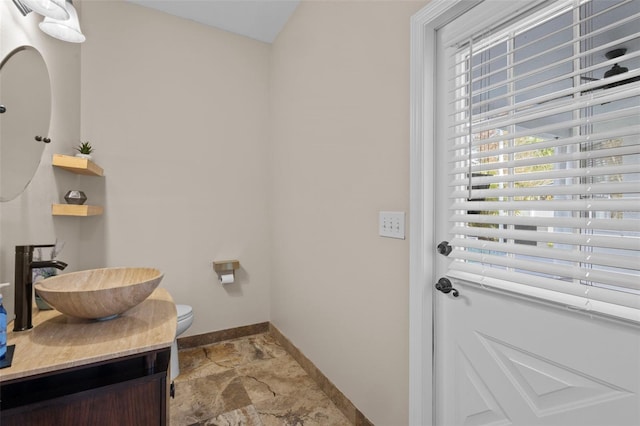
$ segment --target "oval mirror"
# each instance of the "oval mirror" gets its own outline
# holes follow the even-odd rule
[[[44,59],[36,49],[30,46],[21,46],[5,57],[0,64],[0,201],[9,201],[17,197],[29,184],[39,165],[48,135],[51,111],[51,91],[49,75]]]

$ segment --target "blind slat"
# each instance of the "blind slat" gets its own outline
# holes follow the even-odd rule
[[[556,154],[552,156],[540,156],[514,160],[490,162],[473,165],[471,167],[471,172],[479,172],[503,169],[508,168],[516,168],[520,167],[542,165],[569,161],[592,160],[607,157],[640,154],[640,144],[636,145],[632,145],[578,152],[574,152],[566,154]],[[521,152],[527,152],[541,149],[534,144],[527,145],[521,145]],[[469,171],[469,167],[454,167],[451,173],[465,173]],[[502,150],[494,150],[493,156],[502,155]]]
[[[606,212],[637,211],[639,202],[639,199],[595,199],[575,200],[509,201],[466,201],[458,200],[451,206],[451,210],[484,211],[512,211],[514,212],[523,210],[552,211],[575,211],[598,212]]]
[[[595,133],[590,134],[588,139],[594,143],[611,139],[622,138],[640,133],[640,126],[635,125],[618,129]],[[538,149],[551,148],[558,148],[573,145],[584,142],[586,138],[583,134],[566,138],[551,139],[535,142],[535,145],[529,145]],[[454,153],[463,151],[463,153],[451,157],[451,163],[469,160],[469,154],[461,149],[459,145],[452,145],[450,151]],[[471,160],[481,160],[487,157],[492,157],[496,155],[494,151],[485,150],[487,151],[473,151],[471,154]],[[504,155],[523,152],[523,145],[515,145],[500,148],[500,153]]]
[[[514,188],[478,189],[474,189],[472,193],[473,198],[498,198],[514,196],[524,197],[529,196],[581,195],[588,194],[638,194],[638,202],[640,202],[640,186],[636,183],[597,183],[586,185],[549,185],[532,187]],[[451,192],[450,198],[462,198],[468,196],[468,189]]]
[[[473,186],[484,185],[494,183],[502,183],[522,181],[533,181],[566,178],[583,178],[595,176],[601,176],[638,173],[640,169],[638,164],[630,164],[626,165],[622,165],[604,166],[600,167],[567,169],[555,169],[551,171],[547,171],[523,173],[508,175],[477,176],[472,178]],[[450,186],[467,186],[469,182],[468,178],[455,178],[450,182]],[[459,174],[453,175],[457,177]]]
[[[640,219],[618,220],[620,219],[601,219],[574,217],[551,217],[503,215],[463,214],[454,214],[450,216],[449,221],[453,223],[457,222],[485,224],[510,225],[534,226],[583,230],[587,231],[600,230],[630,232],[640,233]]]
[[[485,121],[472,126],[473,134],[480,133],[503,128],[545,118],[579,110],[587,107],[633,97],[640,96],[640,86],[636,85],[638,87],[621,90],[616,93],[600,97],[596,100],[592,99],[571,100],[565,101],[556,106],[551,106],[548,108],[539,108],[525,113],[506,115],[494,120]],[[640,110],[638,105],[621,110],[599,114],[588,117],[590,122],[599,122],[628,117],[637,117]],[[490,138],[474,141],[473,146],[490,141],[493,142]],[[454,138],[467,137],[469,133],[461,133],[459,132],[453,135]],[[533,134],[541,132],[537,128],[527,129],[528,134]],[[578,125],[589,123],[583,118],[577,122]],[[564,125],[571,128],[573,120]],[[550,129],[557,129],[563,127],[558,127],[559,122],[554,124],[557,126]],[[640,75],[640,69],[635,74]],[[541,125],[539,129],[545,129]]]
[[[582,280],[623,287],[631,289],[640,289],[640,285],[636,275],[618,273],[568,266],[564,264],[557,265],[551,262],[543,262],[524,260],[511,257],[454,250],[450,255],[454,259],[461,259],[503,267],[505,267],[547,275],[555,275],[558,279],[567,278],[577,280]]]
[[[473,140],[471,146],[475,148],[479,146],[485,145],[496,142],[541,134],[553,134],[554,131],[563,131],[567,129],[576,128],[582,126],[592,125],[618,119],[627,119],[632,120],[638,117],[638,112],[640,107],[631,107],[605,114],[600,114],[596,116],[580,118],[562,122],[552,122],[548,125],[544,125],[532,128],[525,128],[521,127],[517,131],[507,134],[498,133],[497,135],[481,139]],[[455,145],[450,145],[450,150],[455,150],[465,148],[467,136],[463,132],[452,136],[449,140],[455,141]],[[635,122],[629,126],[635,126]],[[492,128],[490,130],[502,130]],[[512,123],[509,125],[514,125],[517,123]],[[477,130],[472,130],[476,134]]]
[[[553,243],[586,247],[596,247],[635,251],[640,250],[640,238],[629,238],[622,236],[609,236],[560,232],[526,231],[522,230],[487,228],[477,227],[473,228],[458,226],[450,230],[453,235],[465,235],[471,237],[477,237],[492,238],[504,240],[534,241],[542,243]]]
[[[608,267],[616,267],[631,270],[640,271],[640,259],[636,256],[613,255],[607,254],[581,252],[570,250],[557,250],[546,246],[542,246],[512,243],[508,244],[490,241],[459,238],[454,238],[450,243],[453,247],[460,248],[471,248],[481,250],[505,253],[563,261],[598,265]],[[452,258],[459,258],[455,253]]]

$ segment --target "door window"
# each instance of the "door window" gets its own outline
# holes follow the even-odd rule
[[[640,294],[640,11],[639,1],[594,1],[554,2],[529,12],[525,16],[488,29],[450,47],[448,88],[452,102],[448,106],[450,216],[453,249],[448,275],[481,283],[495,280],[514,286],[535,286],[637,308]]]

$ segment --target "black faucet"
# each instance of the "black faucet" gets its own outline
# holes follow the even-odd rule
[[[36,261],[33,260],[33,253],[35,248],[55,247],[52,243],[47,245],[27,245],[15,247],[15,314],[14,327],[13,331],[24,331],[33,328],[32,321],[33,279],[32,269],[52,267],[62,270],[67,267],[67,263],[58,260]]]

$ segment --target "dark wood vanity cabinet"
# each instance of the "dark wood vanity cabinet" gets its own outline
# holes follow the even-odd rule
[[[39,376],[3,383],[0,389],[0,426],[53,426],[71,426],[80,425],[103,426],[146,426],[167,424],[167,378],[170,352],[169,348],[155,351]]]

